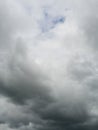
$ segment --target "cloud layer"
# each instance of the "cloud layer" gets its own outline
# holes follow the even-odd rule
[[[98,11],[97,7],[98,3],[97,0],[94,1],[90,0],[84,1],[86,0],[44,0],[40,1],[38,0],[34,1],[30,0],[4,0],[0,2],[0,69],[0,130],[66,130],[98,130],[97,122],[98,124],[98,105],[97,101],[98,95],[98,63],[97,52],[98,48],[97,41],[98,40],[97,35],[97,26],[98,20],[97,11]]]

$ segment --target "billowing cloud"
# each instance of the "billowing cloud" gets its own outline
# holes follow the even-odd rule
[[[85,1],[83,0],[45,0],[41,1],[37,0],[36,1],[28,0],[4,0],[0,2],[0,69],[0,130],[66,130],[64,129],[72,130],[76,130],[80,129],[85,130],[97,130],[98,116],[98,105],[97,101],[98,95],[98,68],[97,51],[98,47],[97,42],[97,22],[98,18],[97,13],[97,0],[94,1],[90,0]]]

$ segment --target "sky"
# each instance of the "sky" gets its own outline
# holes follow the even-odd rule
[[[98,12],[98,0],[4,0],[0,0],[0,130],[98,130],[98,42]]]

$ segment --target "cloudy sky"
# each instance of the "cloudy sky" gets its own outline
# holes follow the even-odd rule
[[[98,42],[98,0],[0,0],[0,130],[98,130]]]

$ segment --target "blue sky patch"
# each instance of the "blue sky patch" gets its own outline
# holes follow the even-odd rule
[[[44,12],[43,14],[43,18],[41,22],[40,23],[40,27],[42,32],[47,32],[52,29],[54,28],[59,24],[61,24],[65,22],[65,17],[63,16],[56,16],[54,17],[49,14],[47,13],[49,12]]]

